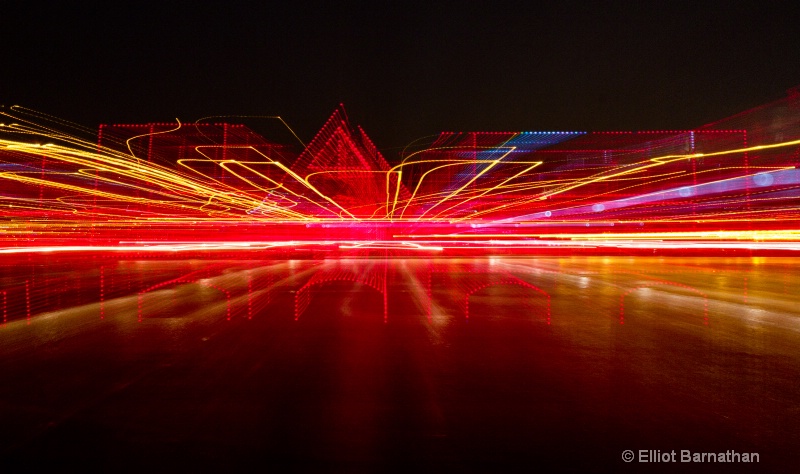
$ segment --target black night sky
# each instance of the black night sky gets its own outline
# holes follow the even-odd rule
[[[395,149],[417,138],[447,130],[636,130],[692,128],[783,96],[786,89],[800,84],[800,24],[790,2],[710,3],[676,2],[657,7],[647,2],[545,2],[511,3],[475,2],[408,4],[332,2],[327,4],[210,2],[162,3],[128,2],[123,6],[108,2],[72,3],[21,2],[4,6],[0,31],[3,46],[0,103],[24,105],[86,125],[184,120],[219,114],[283,116],[308,141],[338,103],[343,102],[353,123],[361,125],[391,160]]]

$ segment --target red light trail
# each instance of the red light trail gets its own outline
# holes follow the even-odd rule
[[[489,132],[441,133],[431,144],[408,146],[392,166],[360,128],[352,128],[342,110],[336,110],[313,140],[301,148],[271,142],[242,124],[198,122],[185,124],[102,125],[96,138],[70,123],[16,106],[0,110],[0,253],[91,250],[155,252],[319,248],[345,253],[371,250],[440,252],[455,249],[483,252],[503,249],[512,253],[584,250],[598,251],[694,249],[706,253],[737,249],[779,252],[800,249],[800,99],[795,95],[696,130],[629,132]]]

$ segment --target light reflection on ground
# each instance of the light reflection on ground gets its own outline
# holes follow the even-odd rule
[[[232,260],[130,260],[52,255],[2,260],[0,278],[5,322],[0,328],[0,405],[2,454],[10,459],[112,468],[123,458],[135,469],[149,466],[218,468],[291,464],[298,468],[340,467],[384,470],[427,467],[485,471],[520,465],[591,471],[637,469],[619,459],[624,449],[760,452],[762,470],[786,470],[797,461],[794,449],[800,441],[798,401],[800,316],[796,293],[800,275],[793,259],[592,257],[432,259]]]

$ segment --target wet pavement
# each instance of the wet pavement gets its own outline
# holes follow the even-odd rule
[[[24,470],[53,465],[91,470],[179,470],[208,471],[272,467],[284,471],[397,471],[754,472],[793,472],[800,459],[800,304],[797,260],[781,258],[698,258],[590,257],[437,259],[171,260],[52,256],[0,261],[4,324],[0,328],[0,457]],[[759,453],[759,463],[625,463],[620,456],[626,450]]]

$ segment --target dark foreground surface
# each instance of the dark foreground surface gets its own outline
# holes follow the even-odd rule
[[[0,276],[5,323],[0,328],[0,450],[2,465],[30,471],[42,466],[115,471],[212,471],[274,468],[270,472],[302,471],[671,472],[795,472],[800,460],[800,272],[792,259],[606,258],[373,259],[355,260],[123,260],[108,257],[53,257],[3,260]],[[758,463],[680,463],[681,450],[702,453],[758,453]],[[641,463],[638,450],[676,451],[676,462]],[[632,463],[621,460],[628,448],[636,453]]]

